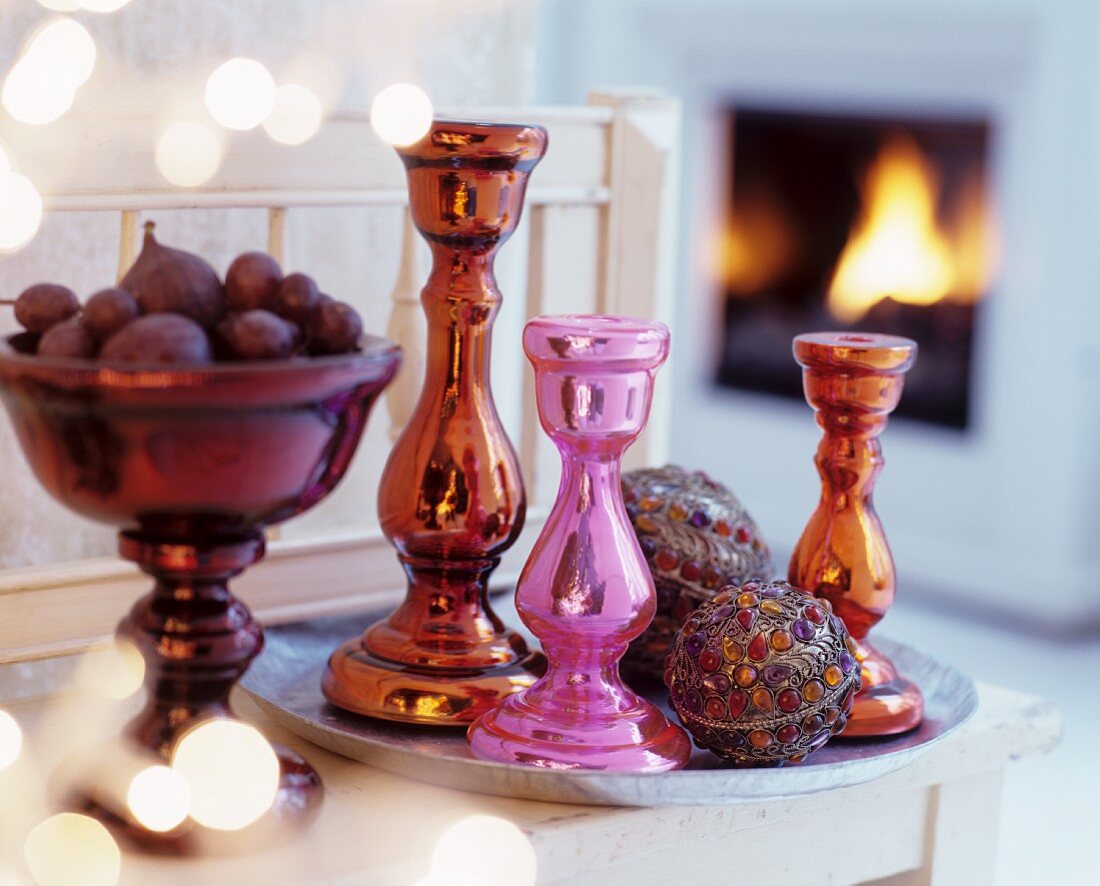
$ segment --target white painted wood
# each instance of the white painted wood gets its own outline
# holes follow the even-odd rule
[[[141,234],[141,210],[126,209],[121,212],[120,222],[119,258],[117,278],[120,282],[135,261],[140,250]]]
[[[603,261],[604,285],[600,308],[605,313],[669,320],[673,311],[676,237],[673,222],[677,212],[679,121],[679,102],[658,93],[618,92],[597,92],[589,96],[590,103],[612,107],[615,111],[610,133],[609,156],[609,183],[612,193],[608,206]],[[628,452],[623,464],[626,469],[667,462],[671,428],[671,400],[664,394],[655,397],[647,430]],[[658,376],[659,391],[671,388],[671,364],[676,352],[675,340],[669,361]]]
[[[397,278],[391,295],[392,309],[385,334],[403,347],[402,368],[386,392],[386,404],[390,422],[390,439],[396,440],[411,416],[418,399],[424,378],[427,324],[420,298],[424,278],[419,270],[417,256],[421,238],[413,223],[410,212],[403,212],[403,233]]]
[[[281,268],[287,268],[287,261],[289,250],[289,245],[286,215],[287,211],[286,207],[277,205],[269,207],[268,214],[268,230],[267,251],[278,263]]]
[[[951,886],[958,883],[966,883],[970,886],[991,886],[994,882],[997,842],[1004,770],[994,769],[942,784],[936,787],[936,809],[928,861],[930,886]]]
[[[602,213],[595,207],[560,204],[533,207],[531,211],[526,310],[528,318],[547,313],[592,313],[600,311],[600,244],[603,234]],[[523,369],[524,387],[522,429],[519,444],[521,462],[529,503],[550,507],[556,496],[560,472],[560,456],[550,440],[540,429],[534,393],[533,372],[525,360]]]
[[[979,686],[980,709],[968,724],[907,767],[874,782],[796,799],[702,807],[631,809],[563,805],[466,794],[413,782],[331,754],[311,746],[273,725],[240,693],[235,700],[236,711],[259,726],[270,739],[290,745],[308,757],[324,778],[326,798],[318,819],[307,833],[269,851],[237,857],[168,860],[125,854],[122,884],[284,882],[302,883],[413,884],[430,872],[433,850],[446,828],[475,814],[497,816],[517,825],[535,852],[538,884],[625,886],[654,883],[709,883],[846,884],[891,878],[887,883],[928,883],[923,847],[940,798],[950,794],[964,802],[956,808],[997,824],[995,796],[973,787],[999,777],[1010,760],[1047,751],[1060,735],[1061,721],[1052,706],[1037,699],[988,685]],[[44,772],[54,764],[42,755],[48,746],[60,753],[58,734],[44,734],[63,717],[64,698],[7,704],[26,729],[27,747],[37,749]],[[965,884],[982,881],[988,866],[977,872],[965,864],[938,868],[936,883]],[[84,743],[115,728],[115,720],[87,723],[69,742]],[[470,847],[476,864],[509,863],[497,844],[492,852]],[[36,821],[29,817],[6,821],[8,838],[17,841]],[[523,882],[505,876],[497,882]],[[947,853],[944,862],[960,857]]]
[[[201,191],[150,191],[126,193],[78,193],[48,194],[43,196],[45,211],[111,211],[124,209],[263,208],[278,205],[285,207],[307,207],[402,206],[407,204],[407,192],[402,188],[323,190],[294,190],[287,187],[282,189]],[[612,198],[607,187],[569,186],[530,187],[526,196],[526,205],[565,204],[603,205]]]

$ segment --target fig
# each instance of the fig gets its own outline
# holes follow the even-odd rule
[[[95,356],[96,344],[80,317],[74,316],[62,322],[54,325],[44,333],[38,343],[37,354],[41,356],[54,357],[81,358],[88,359]]]
[[[225,286],[227,307],[229,311],[243,312],[255,309],[270,309],[276,292],[283,277],[281,269],[273,257],[263,252],[248,252],[235,257],[226,274]]]
[[[192,319],[176,313],[156,313],[140,317],[125,326],[108,339],[102,348],[99,355],[102,360],[124,363],[155,364],[203,364],[212,362],[213,358],[210,342],[204,329]]]
[[[80,309],[80,304],[74,292],[65,286],[49,283],[40,283],[25,289],[17,298],[14,308],[15,317],[20,324],[30,332],[38,334],[44,333],[53,326],[77,314]]]
[[[119,288],[109,288],[97,292],[90,296],[84,306],[83,317],[84,326],[89,334],[97,341],[104,342],[120,329],[139,316],[140,309],[136,299],[130,292]]]
[[[297,326],[266,310],[257,309],[229,316],[216,328],[220,337],[233,357],[245,360],[281,359],[290,357],[301,336],[301,331]]]
[[[306,274],[293,273],[286,276],[281,282],[275,295],[272,309],[277,314],[287,320],[301,324],[308,323],[320,301],[320,295],[316,282]]]
[[[154,222],[146,222],[143,250],[119,285],[132,294],[145,314],[171,313],[188,317],[206,329],[214,327],[225,313],[225,293],[217,274],[211,266],[198,255],[162,245],[154,237]]]
[[[309,340],[311,353],[320,355],[346,353],[356,350],[363,330],[362,320],[354,308],[345,303],[337,301],[328,301],[320,304],[309,321]]]

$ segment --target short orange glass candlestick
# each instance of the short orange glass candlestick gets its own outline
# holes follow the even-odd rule
[[[915,360],[918,345],[910,339],[879,334],[809,333],[794,338],[794,357],[803,368],[805,394],[824,433],[815,458],[822,481],[822,496],[792,555],[788,581],[827,600],[857,643],[863,679],[844,737],[892,735],[913,729],[923,720],[923,698],[917,685],[897,673],[894,664],[868,641],[868,633],[890,608],[895,596],[895,569],[889,546],[872,502],[873,485],[884,463],[878,438],[901,397],[905,374]]]
[[[490,575],[519,534],[525,518],[525,495],[516,455],[496,412],[490,386],[491,332],[502,298],[493,274],[494,256],[519,223],[528,176],[546,151],[547,132],[536,126],[435,121],[425,138],[398,151],[406,167],[412,220],[431,246],[434,265],[421,297],[428,324],[425,379],[420,398],[386,465],[379,492],[381,529],[396,548],[409,581],[406,599],[394,612],[333,652],[322,683],[325,696],[340,708],[374,717],[424,725],[466,726],[510,694],[531,685],[546,667],[543,654],[530,651],[521,635],[506,627],[491,609],[487,593]]]

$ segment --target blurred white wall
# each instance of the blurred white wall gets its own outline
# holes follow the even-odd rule
[[[150,154],[163,130],[180,119],[196,119],[214,125],[202,102],[206,77],[218,64],[237,54],[263,61],[278,82],[299,82],[313,89],[329,114],[367,110],[374,93],[393,81],[412,81],[426,89],[437,107],[520,106],[530,99],[532,83],[534,0],[134,0],[114,14],[73,13],[93,36],[99,52],[92,76],[66,116],[103,119],[136,118],[144,121]],[[390,310],[388,297],[396,276],[402,220],[400,209],[310,209],[291,213],[288,270],[307,270],[331,295],[354,303],[362,311],[368,331],[384,333]],[[0,487],[0,568],[113,553],[115,533],[73,516],[49,500],[30,476],[5,418],[0,421],[0,459],[7,469]],[[47,213],[38,237],[17,253],[0,256],[0,294],[12,299],[28,284],[48,280],[67,284],[83,296],[114,283],[118,244],[118,216],[110,213]],[[155,213],[162,241],[200,253],[222,273],[234,254],[266,245],[266,216],[260,209]],[[376,524],[374,489],[389,444],[385,411],[380,405],[348,479],[329,501],[287,528],[291,534]],[[6,73],[32,29],[55,15],[32,0],[6,0],[0,4],[0,76]],[[0,137],[13,126],[29,129],[44,147],[52,136],[50,126],[28,127],[0,111]],[[48,190],[51,176],[79,178],[79,170],[37,169],[39,189]],[[500,324],[519,329],[522,299],[507,303]],[[0,309],[0,330],[13,327],[10,309]],[[15,157],[14,168],[33,165],[34,157]],[[518,416],[518,401],[504,414]],[[223,132],[231,151],[233,135]]]

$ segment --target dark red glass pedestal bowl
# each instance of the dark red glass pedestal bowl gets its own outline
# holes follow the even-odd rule
[[[136,644],[145,659],[146,707],[127,727],[127,738],[167,760],[181,735],[207,718],[230,717],[229,692],[263,646],[263,630],[226,582],[264,555],[264,528],[307,510],[325,497],[343,476],[365,427],[371,407],[397,370],[401,350],[389,341],[367,336],[359,353],[329,357],[180,368],[138,369],[80,360],[42,358],[24,353],[25,336],[0,342],[0,394],[28,462],[42,486],[62,504],[87,518],[120,527],[120,553],[154,578],[154,590],[136,602],[117,633]],[[282,779],[271,810],[245,831],[283,833],[307,822],[319,806],[322,785],[315,771],[297,753],[277,747]],[[147,849],[180,852],[233,841],[190,821],[165,835],[145,830],[122,810],[99,808],[85,797],[85,805],[125,837]],[[243,830],[234,838],[240,846],[251,842]]]

